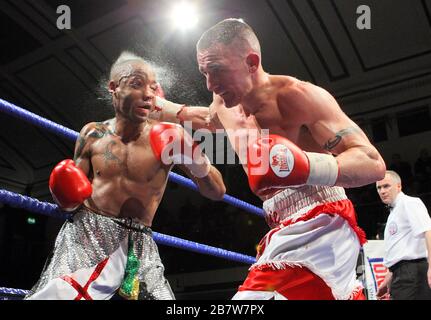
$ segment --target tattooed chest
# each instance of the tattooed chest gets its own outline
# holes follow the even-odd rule
[[[101,177],[125,176],[131,178],[140,176],[140,177],[144,178],[146,172],[150,172],[157,167],[157,163],[152,153],[151,149],[145,146],[131,146],[125,145],[118,141],[112,140],[110,141],[100,141],[94,145],[91,160],[95,175]]]

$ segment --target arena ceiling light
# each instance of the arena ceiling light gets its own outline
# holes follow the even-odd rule
[[[188,2],[182,1],[174,6],[171,13],[171,17],[173,24],[175,28],[183,30],[187,30],[192,28],[197,25],[198,20],[197,11],[194,5]]]

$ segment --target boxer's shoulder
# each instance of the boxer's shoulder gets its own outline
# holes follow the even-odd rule
[[[287,76],[271,76],[271,83],[272,87],[276,92],[277,96],[282,99],[291,99],[295,98],[302,93],[303,88],[304,84],[303,82],[293,77]]]
[[[294,79],[288,79],[285,81],[280,81],[276,80],[277,92],[276,91],[278,105],[281,112],[285,111],[294,112],[295,114],[302,113],[307,105],[308,97],[310,90],[305,82],[301,81],[297,79],[293,78]]]
[[[87,123],[81,130],[80,135],[81,137],[90,138],[94,138],[99,139],[109,134],[113,134],[113,132],[111,129],[111,125],[112,123],[108,120],[104,122],[93,122]]]
[[[305,81],[301,81],[296,79],[296,81],[287,83],[282,89],[278,91],[278,100],[281,108],[287,108],[291,111],[296,111],[301,114],[307,114],[308,116],[319,115],[321,111],[327,110],[331,105],[335,103],[333,97],[325,89]]]

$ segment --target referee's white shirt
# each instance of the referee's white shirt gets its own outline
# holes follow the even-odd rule
[[[402,260],[412,260],[427,257],[427,251],[424,232],[431,230],[431,219],[425,206],[421,199],[405,195],[403,192],[400,192],[392,205],[393,209],[391,211],[386,224],[384,235],[385,252],[384,263],[386,267],[390,267]]]

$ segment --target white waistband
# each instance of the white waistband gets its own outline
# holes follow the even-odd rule
[[[263,203],[263,208],[266,214],[268,223],[272,228],[288,218],[295,220],[318,205],[331,202],[343,200],[347,199],[344,188],[340,187],[318,186],[304,186],[297,188],[291,188],[285,189]]]

